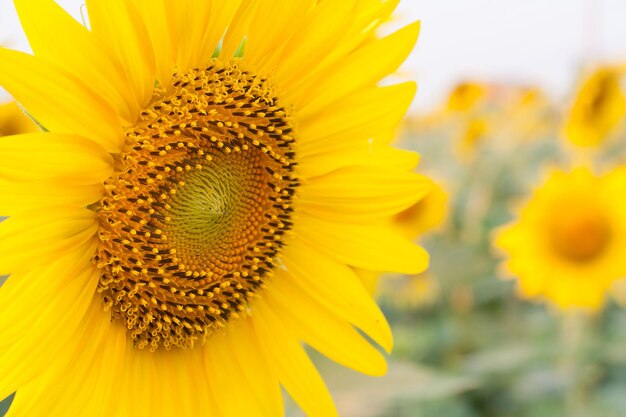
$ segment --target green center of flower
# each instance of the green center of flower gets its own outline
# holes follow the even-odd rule
[[[94,261],[102,271],[98,289],[114,319],[123,320],[138,348],[180,347],[190,348],[245,310],[249,301],[277,266],[277,256],[291,227],[292,204],[298,181],[294,174],[295,165],[294,141],[288,115],[266,80],[243,68],[239,60],[226,63],[213,59],[207,68],[195,69],[186,74],[176,76],[168,89],[156,89],[150,105],[143,111],[137,124],[128,130],[126,147],[117,159],[116,174],[104,183],[106,190],[97,210],[101,222],[100,243]]]

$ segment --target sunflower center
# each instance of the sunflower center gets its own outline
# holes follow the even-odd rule
[[[608,219],[601,213],[589,207],[571,208],[560,213],[553,219],[552,230],[550,231],[552,243],[556,251],[562,256],[572,261],[579,262],[587,262],[592,260],[601,255],[609,243],[611,238],[611,231]]]
[[[125,149],[117,158],[116,174],[105,182],[105,194],[97,208],[100,220],[99,246],[94,261],[102,271],[98,289],[114,319],[123,320],[138,348],[189,348],[246,310],[247,303],[272,273],[286,233],[291,227],[292,203],[298,182],[294,174],[294,142],[288,114],[280,104],[267,80],[245,69],[240,61],[223,62],[213,59],[206,68],[199,68],[175,77],[170,88],[157,88],[149,106],[143,111],[137,124],[128,130]]]

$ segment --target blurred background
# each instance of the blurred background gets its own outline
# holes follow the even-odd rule
[[[383,280],[371,271],[358,271],[378,297],[395,333],[395,345],[387,377],[371,378],[348,371],[312,352],[344,417],[626,417],[626,311],[619,304],[626,302],[623,268],[617,236],[626,235],[626,222],[619,217],[619,207],[626,195],[620,173],[626,157],[624,74],[626,67],[626,2],[622,0],[402,0],[396,16],[385,31],[417,19],[422,20],[422,34],[417,47],[395,80],[417,79],[420,92],[398,134],[397,145],[422,154],[419,172],[434,179],[435,185],[426,199],[394,220],[398,230],[427,248],[432,258],[430,271],[418,276],[390,276]],[[576,220],[566,236],[581,245],[550,255],[551,262],[494,242],[504,224],[521,224],[530,229],[539,227],[520,212],[532,200],[558,200],[560,185],[552,186],[553,199],[535,191],[546,187],[551,172],[564,172],[567,178],[575,167],[589,172],[591,188],[575,190],[587,213],[606,210],[607,221],[600,229],[587,219]],[[29,50],[10,0],[0,0],[0,43],[15,49]],[[0,107],[0,136],[31,129],[14,105]],[[503,264],[505,258],[526,265],[550,264],[547,272],[532,277],[533,272]],[[604,187],[609,175],[613,185],[602,206],[593,206],[598,198],[587,190]],[[541,203],[538,216],[558,217],[564,206]],[[82,0],[58,0],[79,20]],[[598,292],[602,301],[593,305],[579,301],[583,292]],[[293,404],[287,404],[288,417],[302,416]],[[534,293],[519,283],[535,280]],[[565,283],[550,293],[550,280]],[[571,250],[584,250],[586,256],[571,257]],[[605,230],[601,242],[594,247],[593,238]],[[519,246],[540,245],[528,237]],[[11,97],[0,91],[0,101],[9,102]],[[541,222],[542,230],[557,230]]]

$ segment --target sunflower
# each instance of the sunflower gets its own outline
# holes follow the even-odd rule
[[[625,68],[617,66],[606,66],[599,68],[583,81],[575,98],[564,126],[564,135],[571,143],[581,146],[597,146],[616,130],[626,113],[626,99],[621,83]]]
[[[458,83],[450,93],[445,107],[447,111],[455,113],[466,113],[475,109],[485,98],[489,88],[481,83],[470,81]]]
[[[519,213],[519,219],[499,231],[495,239],[495,246],[508,256],[503,266],[518,279],[518,289],[522,296],[528,298],[543,297],[562,309],[574,307],[596,310],[601,308],[606,294],[615,281],[626,276],[626,260],[623,255],[626,245],[626,171],[620,169],[597,177],[589,169],[580,167],[571,172],[553,171],[544,185],[537,189],[533,197]]]
[[[0,105],[0,137],[5,136],[34,132],[38,129],[34,124],[19,108],[16,103],[12,102]]]
[[[0,225],[0,274],[11,274],[0,292],[0,399],[17,391],[9,416],[282,416],[281,385],[309,416],[336,416],[334,404],[301,341],[347,367],[372,375],[385,373],[385,359],[362,333],[390,352],[393,340],[386,320],[350,267],[416,273],[426,269],[427,253],[389,228],[388,218],[412,205],[428,190],[429,181],[412,172],[418,155],[393,149],[386,141],[399,123],[415,93],[414,82],[379,87],[379,81],[397,69],[414,46],[420,26],[417,22],[381,39],[374,33],[389,17],[398,1],[366,0],[237,1],[86,0],[89,29],[72,19],[52,0],[16,0],[16,6],[35,56],[0,48],[0,82],[47,131],[0,140],[0,214],[11,216]]]
[[[392,219],[393,225],[399,232],[409,239],[413,240],[427,233],[435,230],[443,224],[447,214],[448,195],[441,183],[433,182],[430,189],[426,195],[420,200],[407,209],[398,214]]]

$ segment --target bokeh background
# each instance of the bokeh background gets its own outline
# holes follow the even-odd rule
[[[626,159],[622,84],[626,59],[626,2],[622,0],[402,0],[395,20],[389,23],[388,31],[414,19],[422,20],[422,36],[416,49],[395,79],[417,79],[420,91],[398,135],[397,145],[423,154],[419,171],[435,179],[436,187],[423,204],[407,214],[399,226],[428,249],[432,257],[430,271],[417,277],[390,276],[376,284],[377,277],[366,271],[360,271],[371,284],[395,332],[395,349],[389,360],[389,373],[383,378],[369,378],[347,370],[313,354],[344,417],[626,417],[626,311],[619,305],[626,300],[623,290],[612,289],[601,309],[558,309],[547,299],[528,300],[518,296],[515,280],[507,279],[500,266],[503,255],[493,248],[493,235],[500,226],[516,219],[515,203],[527,200],[535,188],[540,187],[550,166],[567,170],[582,163],[599,174],[622,165]],[[578,147],[570,144],[563,132],[582,88],[599,68],[616,72],[611,94],[599,87],[586,94],[615,97],[618,103],[604,124],[598,146]],[[29,50],[10,0],[0,0],[0,43],[15,49]],[[15,108],[0,107],[0,136],[27,128]],[[79,20],[82,0],[58,0]],[[287,404],[288,417],[302,416],[294,405]],[[11,98],[0,90],[0,101],[8,102]]]

